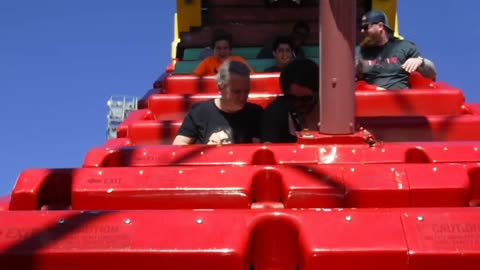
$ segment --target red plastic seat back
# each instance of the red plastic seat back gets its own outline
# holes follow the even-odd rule
[[[218,89],[217,84],[214,76],[199,77],[194,75],[172,75],[165,78],[164,87],[164,93],[181,94],[192,94],[203,93],[218,94]],[[278,94],[282,93],[279,82],[279,73],[259,73],[250,75],[251,86],[250,93],[265,93]]]

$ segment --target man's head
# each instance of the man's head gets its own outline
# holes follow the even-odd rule
[[[212,41],[213,55],[218,58],[222,61],[226,60],[230,55],[231,57],[232,41],[232,37],[229,33],[221,32],[223,33],[218,33],[214,36]]]
[[[360,47],[367,47],[380,46],[386,43],[390,37],[393,33],[393,29],[389,26],[387,15],[381,11],[376,10],[372,10],[364,14],[361,19],[361,23],[360,28],[362,39],[360,43]]]
[[[295,59],[286,66],[280,75],[280,85],[289,106],[290,110],[293,110],[298,113],[308,113],[313,110],[318,100],[319,82],[319,68],[316,63],[309,59]]]
[[[286,66],[292,59],[293,57],[293,47],[291,38],[287,36],[281,36],[277,37],[274,43],[273,51],[272,53],[276,60],[277,66],[282,67]]]
[[[216,76],[217,83],[221,96],[220,101],[221,99],[222,106],[232,112],[241,110],[243,108],[247,101],[250,89],[250,71],[248,67],[244,64],[240,62],[236,61],[225,61],[220,68]]]
[[[306,22],[302,21],[298,21],[294,26],[291,34],[292,36],[293,48],[297,48],[303,45],[308,37],[310,33],[310,28],[308,24]]]

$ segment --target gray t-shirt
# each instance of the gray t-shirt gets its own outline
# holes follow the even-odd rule
[[[408,81],[409,73],[404,70],[401,66],[407,59],[420,56],[419,52],[414,43],[405,40],[391,39],[384,46],[380,46],[361,49],[357,46],[356,51],[356,57],[361,61],[363,70],[363,79],[368,83],[387,89],[408,89],[409,85]]]

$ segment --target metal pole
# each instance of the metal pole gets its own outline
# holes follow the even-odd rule
[[[320,89],[319,93],[320,107],[320,115],[319,132],[325,134],[339,135],[342,134],[352,134],[355,130],[355,123],[354,52],[356,6],[356,0],[320,0],[319,13],[320,17],[319,34],[319,53],[321,62],[320,67]]]

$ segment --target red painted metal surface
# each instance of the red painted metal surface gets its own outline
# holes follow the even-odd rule
[[[452,118],[453,115],[470,114],[480,114],[475,109],[475,105],[465,106],[463,93],[458,89],[447,86],[447,88],[435,90],[419,89],[404,91],[356,91],[356,116],[398,116],[398,118],[385,120],[383,125],[381,118],[374,119],[356,120],[362,125],[376,129],[380,129],[378,136],[388,140],[384,134],[388,124],[392,122],[393,128],[401,123],[411,127],[405,127],[415,131],[399,132],[395,131],[396,137],[404,137],[404,133],[413,134],[420,132],[429,133],[428,119],[421,117],[413,118],[399,116],[423,116],[432,115],[432,126],[433,130],[449,125],[453,135],[458,128],[460,133],[466,129],[460,126],[465,122],[476,121],[472,118]],[[217,95],[202,94],[190,95],[164,94],[158,94],[150,96],[148,109],[133,111],[118,128],[117,133],[118,138],[128,137],[135,143],[141,144],[150,143],[171,143],[176,133],[178,124],[174,120],[182,120],[192,103],[216,97]],[[257,94],[251,93],[249,101],[265,107],[277,95],[273,94]],[[463,140],[463,134],[449,136],[455,139]],[[443,135],[431,138],[438,140],[446,140]],[[428,140],[428,134],[418,138],[418,140]],[[444,115],[449,117],[435,118],[433,115]],[[147,140],[138,140],[138,133],[141,138],[152,138]],[[148,136],[152,132],[157,135]],[[409,139],[415,140],[415,137]]]
[[[357,126],[366,129],[377,141],[388,142],[429,141],[439,141],[443,142],[452,141],[476,141],[480,140],[480,115],[430,115],[426,116],[390,116],[368,117],[357,117]],[[177,132],[181,125],[181,120],[155,120],[135,121],[129,124],[126,128],[128,131],[128,138],[132,145],[166,144],[170,144],[173,140]]]
[[[357,91],[355,94],[356,109],[355,116],[403,116],[426,115],[458,115],[463,113],[462,107],[465,99],[461,90],[453,88],[446,88],[442,89],[431,90],[425,89],[411,89],[407,91]]]
[[[70,209],[109,210],[136,209],[187,209],[256,208],[261,204],[277,203],[282,208],[316,208],[415,207],[467,207],[475,204],[480,197],[479,165],[453,164],[321,164],[291,164],[278,166],[230,166],[226,165],[210,166],[127,167],[119,168],[43,169],[26,170],[20,176],[11,196],[10,210]]]
[[[404,91],[359,91],[355,94],[357,106],[355,116],[396,116],[419,115],[454,115],[463,113],[464,97],[460,89],[448,88],[446,89],[433,90],[419,89]],[[148,103],[150,112],[154,114],[156,119],[182,119],[183,115],[188,111],[192,103],[218,97],[218,95],[209,94],[182,95],[174,94],[157,94],[150,97]],[[266,107],[277,94],[259,94],[251,93],[248,101]],[[180,113],[178,116],[174,113]]]
[[[135,122],[139,121],[148,120],[153,120],[155,116],[151,113],[149,109],[140,109],[138,110],[132,111],[125,119],[117,128],[117,138],[123,138],[127,136],[128,130],[129,125]]]
[[[148,105],[149,110],[153,115],[156,120],[171,119],[182,119],[193,103],[221,97],[218,93],[216,94],[196,94],[192,95],[166,94],[159,94],[153,95],[149,98]],[[277,94],[257,93],[250,93],[247,101],[265,107],[277,96]]]
[[[474,142],[452,142],[448,144],[441,144],[429,142],[403,143],[385,143],[379,142],[373,146],[365,145],[342,145],[328,144],[324,145],[276,144],[267,144],[263,145],[253,144],[248,145],[210,146],[138,146],[116,147],[100,147],[94,148],[88,152],[84,160],[83,167],[165,166],[172,165],[271,165],[294,164],[347,164],[354,163],[358,164],[399,163],[450,163],[454,162],[471,163],[480,162],[480,141]]]
[[[49,211],[40,216],[33,212],[0,211],[0,226],[2,233],[0,240],[0,264],[7,269],[64,269],[65,265],[70,265],[68,269],[104,269],[108,267],[118,269],[149,268],[153,265],[159,265],[163,268],[190,269],[245,269],[251,267],[255,269],[351,269],[423,269],[433,267],[437,269],[476,269],[480,263],[480,246],[477,240],[480,236],[476,220],[480,220],[480,214],[476,209],[428,208],[398,209],[324,209],[299,211],[285,210],[225,210],[203,211],[182,210],[164,211],[69,211]],[[165,233],[160,233],[157,228],[162,228]]]
[[[188,94],[207,93],[218,94],[218,89],[214,76],[206,76],[201,78],[193,75],[172,75],[165,78],[164,87],[164,92],[174,94]],[[250,75],[251,86],[250,93],[263,93],[278,94],[282,93],[279,82],[279,73],[259,73]]]

